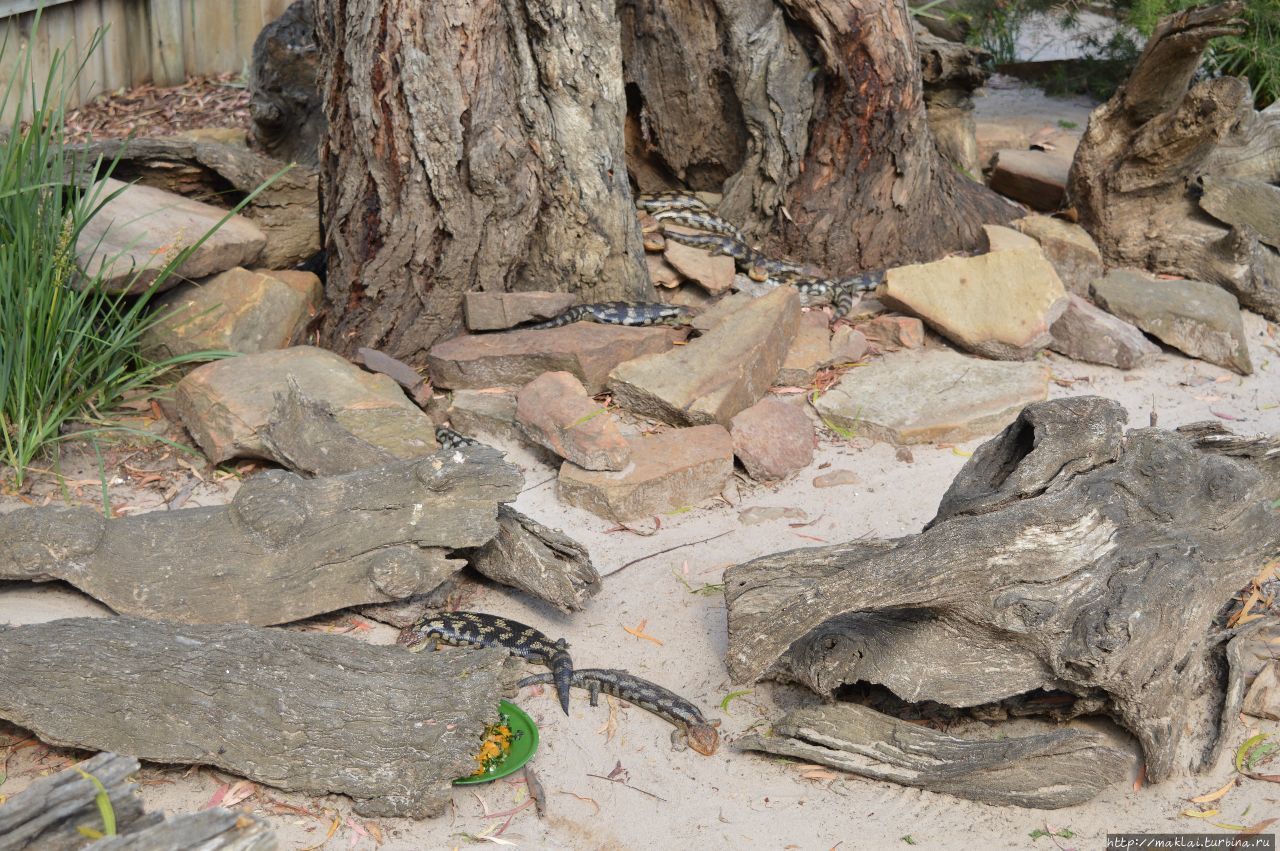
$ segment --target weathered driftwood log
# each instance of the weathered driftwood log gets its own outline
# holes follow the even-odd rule
[[[203,851],[272,851],[277,847],[274,834],[264,823],[245,814],[218,808],[167,819],[160,813],[145,813],[135,784],[128,778],[140,769],[137,759],[106,752],[56,774],[38,780],[0,806],[0,851],[69,851],[92,845],[93,851],[169,851],[173,849],[199,848]],[[94,841],[93,835],[107,833],[96,798],[100,790],[86,774],[101,783],[110,803],[117,835]]]
[[[285,167],[283,162],[239,146],[169,137],[101,141],[72,147],[83,154],[88,165],[101,156],[106,163],[119,158],[112,175],[118,180],[136,182],[230,209]],[[318,178],[315,169],[297,165],[277,177],[242,210],[242,215],[254,222],[267,235],[267,244],[258,262],[268,269],[287,269],[313,256],[320,248]]]
[[[108,521],[89,509],[32,508],[0,516],[0,579],[43,581],[63,579],[119,612],[193,623],[283,623],[359,604],[394,600],[429,591],[462,566],[448,555],[454,550],[482,545],[496,534],[497,503],[514,500],[523,479],[494,449],[477,447],[394,463],[339,476],[311,479],[276,470],[246,480],[229,505],[142,514]]]
[[[974,739],[946,734],[898,719],[855,703],[796,709],[774,724],[772,737],[753,733],[738,741],[738,746],[830,765],[858,775],[946,793],[991,804],[1053,809],[1078,804],[1093,798],[1107,786],[1125,778],[1134,762],[1133,754],[1099,733],[1074,729],[1059,729],[1036,734]]]
[[[492,650],[459,650],[414,654],[394,646],[376,646],[337,636],[235,625],[215,626],[179,625],[127,617],[70,619],[0,630],[0,716],[32,731],[51,744],[124,752],[154,762],[211,765],[278,788],[319,794],[340,793],[354,798],[357,812],[372,816],[428,817],[440,813],[448,801],[451,780],[471,773],[485,725],[495,720],[498,701],[512,675],[505,672],[506,653]]]
[[[1215,283],[1234,293],[1241,303],[1272,319],[1280,319],[1280,253],[1276,249],[1276,225],[1257,214],[1276,207],[1274,184],[1280,181],[1280,111],[1255,112],[1248,81],[1231,76],[1190,84],[1210,39],[1242,31],[1241,2],[1233,0],[1217,6],[1192,8],[1161,21],[1127,81],[1109,101],[1094,111],[1076,154],[1070,175],[1070,193],[1083,225],[1093,235],[1108,265],[1135,266]]]
[[[1234,434],[1217,421],[1202,421],[1178,427],[1177,432],[1191,439],[1199,449],[1251,461],[1263,471],[1265,483],[1270,484],[1270,490],[1266,492],[1266,496],[1273,499],[1280,499],[1280,436],[1266,435],[1245,436]]]
[[[295,0],[279,18],[263,27],[254,42],[249,83],[250,90],[251,144],[274,158],[288,162],[294,161],[314,167],[318,164],[318,146],[324,127],[323,107],[316,82],[319,59],[314,30],[314,12],[311,0]]]
[[[973,177],[980,174],[974,110],[973,92],[984,84],[989,75],[983,64],[992,57],[986,50],[940,37],[927,29],[917,20],[914,24],[915,42],[921,58],[923,88],[929,126],[943,156]]]
[[[600,589],[600,578],[585,548],[562,533],[549,529],[508,505],[498,505],[497,532],[486,544],[459,554],[481,574],[497,582],[518,588],[567,612],[581,610],[586,599]],[[261,434],[263,442],[277,461],[303,473],[329,475],[388,463],[392,459],[388,452],[355,436],[340,424],[324,404],[308,398],[294,385],[286,397],[279,398],[267,427]]]
[[[768,676],[799,681],[824,694],[859,680],[883,685],[903,699],[972,707],[1038,689],[1063,691],[1099,707],[1136,735],[1146,754],[1148,777],[1157,782],[1183,767],[1200,768],[1232,719],[1224,710],[1224,643],[1229,636],[1215,621],[1232,597],[1280,546],[1280,515],[1269,504],[1275,485],[1256,462],[1200,450],[1191,438],[1155,429],[1122,430],[1126,417],[1120,405],[1094,396],[1030,404],[1008,429],[976,451],[944,496],[937,515],[920,535],[785,552],[731,568],[726,575],[730,672],[742,682]]]

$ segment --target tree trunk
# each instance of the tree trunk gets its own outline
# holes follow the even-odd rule
[[[936,258],[947,251],[979,245],[982,222],[1006,221],[1017,214],[1011,205],[964,177],[939,155],[927,123],[919,57],[905,4],[870,0],[833,3],[822,0],[722,0],[711,5],[679,0],[623,0],[624,69],[632,115],[629,153],[642,189],[656,188],[665,177],[699,189],[724,191],[720,213],[772,250],[820,265],[833,275],[906,261]]]
[[[1008,220],[1016,210],[983,187],[965,179],[940,156],[927,126],[918,53],[905,4],[860,0],[837,4],[824,0],[622,0],[619,7],[548,0],[458,2],[316,0],[321,86],[329,131],[321,152],[330,269],[328,330],[335,349],[375,346],[402,360],[420,364],[429,346],[459,325],[461,293],[471,290],[557,289],[579,291],[585,301],[650,295],[626,169],[643,191],[678,186],[724,193],[719,211],[770,250],[822,265],[832,274],[930,257],[980,244],[982,222]]]
[[[651,293],[644,266],[639,226],[629,202],[622,135],[624,117],[618,25],[610,4],[573,4],[549,0],[388,0],[379,3],[316,0],[317,34],[322,56],[319,76],[329,130],[320,152],[329,262],[330,338],[344,354],[369,345],[412,364],[421,364],[430,345],[459,326],[462,292],[472,290],[552,289],[579,291],[587,301],[642,298]]]

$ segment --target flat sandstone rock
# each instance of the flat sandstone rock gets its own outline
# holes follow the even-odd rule
[[[561,457],[587,469],[616,471],[624,469],[629,463],[630,449],[612,415],[586,393],[581,383],[571,374],[564,372],[548,372],[521,388],[517,396],[516,416],[518,425],[532,441],[549,449]]]
[[[404,394],[396,382],[387,376],[368,373],[331,352],[314,347],[300,346],[207,363],[188,374],[176,386],[174,402],[180,419],[212,462],[219,463],[239,456],[275,460],[257,433],[269,422],[278,397],[287,396],[292,381],[304,395],[332,407],[339,423],[358,437],[401,458],[417,457],[436,450],[432,422]]]
[[[1253,371],[1238,303],[1235,296],[1218,286],[1200,281],[1156,279],[1135,270],[1115,269],[1093,283],[1091,292],[1099,305],[1109,312],[1135,325],[1165,343],[1193,357],[1248,375]]]
[[[1099,308],[1071,292],[1067,309],[1051,328],[1053,339],[1048,348],[1076,360],[1107,365],[1123,369],[1132,369],[1140,365],[1146,358],[1159,353],[1160,348],[1149,340],[1137,327]]]
[[[999,360],[1028,360],[1051,342],[1050,327],[1066,308],[1066,293],[1056,271],[1033,240],[1009,229],[985,226],[993,246],[1011,245],[974,257],[950,257],[930,263],[909,265],[890,269],[876,296],[887,304],[919,316],[935,330],[968,351]]]
[[[609,386],[619,407],[676,425],[728,424],[731,418],[763,397],[776,378],[790,348],[799,323],[800,309],[798,293],[792,287],[782,287],[760,298],[748,300],[743,307],[727,315],[705,334],[674,350],[622,363],[609,375]]]
[[[1013,421],[1025,404],[1047,398],[1049,369],[1039,364],[994,362],[968,357],[941,348],[916,352],[902,352],[846,373],[838,383],[817,399],[814,405],[825,420],[853,432],[900,445],[947,441],[961,441],[995,433]]]
[[[0,630],[0,717],[31,730],[49,744],[126,753],[152,762],[209,765],[283,790],[350,795],[360,815],[423,818],[441,814],[451,798],[451,780],[470,773],[485,724],[495,721],[505,653],[494,650],[448,650],[437,653],[411,653],[398,646],[376,646],[339,636],[232,625],[187,626],[127,617],[68,619]]]
[[[569,307],[579,302],[578,294],[554,292],[467,292],[464,296],[463,306],[467,327],[474,331],[504,330],[526,322],[546,320],[556,317]]]
[[[708,425],[627,438],[631,451],[631,466],[620,472],[599,472],[586,470],[566,461],[562,466],[559,478],[559,496],[565,502],[618,522],[665,513],[694,505],[721,492],[733,474],[733,443],[729,434],[721,425]]]
[[[90,220],[77,239],[77,260],[87,279],[102,271],[102,286],[109,292],[142,293],[151,287],[161,269],[183,249],[197,242],[227,215],[227,211],[156,188],[108,178],[95,184],[94,191],[102,190],[101,199],[123,189]],[[235,214],[198,247],[163,285],[165,290],[187,279],[202,278],[239,266],[252,265],[266,246],[266,236],[254,223]]]
[[[1044,215],[1034,214],[1015,221],[1011,224],[1022,233],[1034,238],[1040,245],[1046,257],[1056,270],[1067,291],[1087,297],[1090,283],[1104,273],[1104,266],[1100,251],[1091,236],[1079,225]]]
[[[681,333],[675,329],[664,327],[627,327],[584,322],[579,322],[557,328],[540,330],[519,330],[459,337],[439,343],[430,350],[427,360],[433,385],[450,389],[474,389],[494,387],[521,387],[547,371],[566,371],[577,377],[592,395],[603,391],[610,371],[623,361],[668,350]]]

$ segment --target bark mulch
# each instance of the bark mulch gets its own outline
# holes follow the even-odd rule
[[[85,142],[91,139],[122,138],[136,131],[138,136],[165,136],[196,128],[219,127],[246,129],[250,123],[248,107],[250,96],[247,84],[238,74],[229,73],[213,76],[191,78],[180,86],[166,87],[147,84],[127,90],[99,95],[89,103],[67,112],[67,142]]]

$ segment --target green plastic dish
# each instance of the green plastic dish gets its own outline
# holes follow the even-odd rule
[[[522,768],[532,757],[536,751],[539,743],[538,729],[532,719],[526,712],[510,702],[504,700],[499,703],[499,712],[507,716],[507,721],[514,737],[506,757],[500,761],[491,764],[483,775],[463,777],[453,781],[454,785],[472,785],[486,783],[508,776]]]

